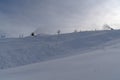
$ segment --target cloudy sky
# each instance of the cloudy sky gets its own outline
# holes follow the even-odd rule
[[[20,34],[28,35],[32,32],[34,31],[42,33],[56,33],[56,32],[59,28],[63,33],[66,32],[71,32],[75,30],[76,28],[79,32],[79,30],[98,29],[101,29],[101,27],[103,24],[107,24],[111,25],[115,28],[120,28],[120,0],[0,0],[0,31],[2,32],[9,33],[9,35],[13,36],[17,36]]]

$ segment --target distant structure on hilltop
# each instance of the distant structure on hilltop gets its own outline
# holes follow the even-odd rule
[[[43,36],[50,35],[44,31],[43,31],[39,28],[38,28],[34,31],[33,31],[35,36]]]
[[[35,36],[35,33],[33,32],[32,31],[31,36]]]
[[[114,30],[112,27],[107,24],[104,24],[103,26],[103,30]]]
[[[2,31],[0,31],[0,39],[5,38],[6,38],[7,34]]]

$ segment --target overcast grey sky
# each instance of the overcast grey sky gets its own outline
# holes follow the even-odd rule
[[[12,35],[13,36],[17,36],[20,34],[28,35],[33,31],[37,29],[38,30],[39,28],[39,32],[44,33],[57,33],[55,32],[59,29],[63,32],[71,32],[75,30],[76,29],[80,30],[91,29],[95,29],[93,28],[100,29],[101,27],[101,25],[106,24],[115,25],[114,28],[120,28],[119,23],[120,25],[120,1],[118,0],[0,0],[0,31],[6,32]]]

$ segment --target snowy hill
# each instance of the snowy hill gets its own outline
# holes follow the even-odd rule
[[[16,38],[0,39],[0,69],[4,69],[14,67],[30,64],[48,60],[52,59],[61,58],[66,56],[77,55],[98,49],[103,49],[105,45],[106,46],[111,45],[116,42],[119,41],[120,37],[120,30],[113,30],[109,31],[89,31],[85,32],[73,33],[57,35],[38,36],[32,37],[20,38]]]
[[[80,54],[80,52],[73,52],[75,53],[79,53],[79,55],[72,56],[64,58],[53,60],[48,61],[35,64],[25,66],[17,68],[7,69],[9,70],[4,70],[0,71],[0,80],[120,80],[120,76],[119,78],[120,72],[120,49],[120,40],[116,40],[118,41],[113,41],[114,44],[111,43],[111,46],[104,46],[103,45],[104,49],[99,49],[92,51],[89,52],[85,54]]]

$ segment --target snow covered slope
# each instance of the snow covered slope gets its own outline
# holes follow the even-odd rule
[[[24,66],[22,67],[5,70],[0,71],[0,80],[120,80],[120,60],[120,40],[116,41],[113,41],[114,44],[108,45],[110,46],[105,46],[104,49],[98,49],[94,51],[89,52],[85,54],[78,55],[64,58],[53,60],[48,61],[35,64],[31,65]],[[78,52],[73,52],[76,53]]]
[[[112,42],[115,40],[119,40],[120,38],[120,30],[112,30],[110,31],[94,31],[82,32],[76,33],[62,34],[58,36],[59,35],[55,35],[47,36],[48,35],[42,36],[29,37],[23,38],[16,38],[0,39],[0,69],[4,69],[14,67],[21,66],[23,65],[35,63],[48,60],[51,59],[53,59],[72,55],[85,53],[99,48],[103,48],[103,46],[107,45],[111,45],[111,41]]]

